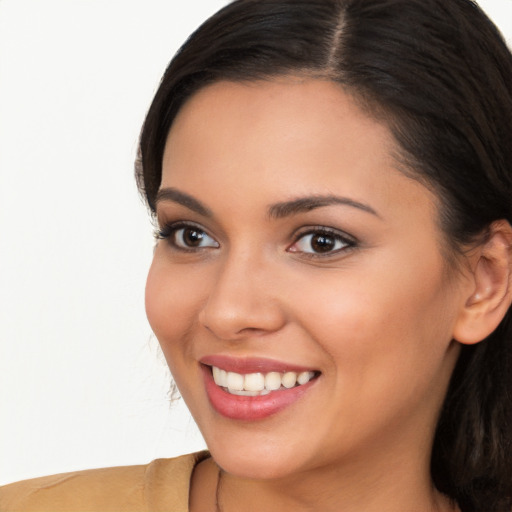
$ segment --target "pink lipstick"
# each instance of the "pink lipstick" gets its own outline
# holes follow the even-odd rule
[[[211,404],[216,411],[226,417],[232,419],[250,421],[260,420],[273,415],[301,399],[314,385],[317,379],[319,372],[306,367],[263,358],[236,358],[220,355],[206,356],[201,359],[203,375],[207,394]]]

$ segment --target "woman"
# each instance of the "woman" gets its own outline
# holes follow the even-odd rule
[[[7,487],[0,496],[1,510],[178,510],[205,511],[258,510],[431,511],[503,511],[512,509],[510,325],[511,277],[512,56],[491,21],[469,0],[238,0],[220,11],[194,33],[168,67],[143,126],[137,170],[139,186],[158,223],[158,241],[146,288],[147,314],[181,393],[205,437],[210,452],[138,466],[51,477]]]

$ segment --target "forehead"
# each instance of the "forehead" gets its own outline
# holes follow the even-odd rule
[[[353,200],[371,199],[382,208],[396,202],[399,195],[402,203],[416,204],[416,194],[431,196],[426,188],[402,175],[393,156],[396,152],[396,144],[386,125],[373,119],[359,108],[353,98],[338,85],[326,80],[286,77],[276,80],[247,83],[219,82],[200,90],[181,109],[169,133],[164,155],[162,185],[183,188],[190,192],[208,192],[235,201],[245,197],[251,199],[258,197],[274,202],[309,193],[350,195]],[[405,184],[409,187],[408,194],[399,194]]]
[[[234,129],[239,136],[252,135],[253,139],[262,134],[258,131],[264,124],[268,137],[280,133],[280,138],[275,143],[283,142],[284,138],[299,137],[310,138],[311,142],[321,142],[329,134],[335,137],[342,136],[338,143],[351,138],[360,138],[366,134],[391,147],[394,146],[394,140],[385,124],[377,122],[359,108],[351,95],[345,92],[341,86],[329,80],[295,77],[278,77],[271,80],[248,82],[237,82],[223,81],[212,84],[201,89],[185,102],[173,123],[169,134],[168,142],[177,131],[187,131],[205,135],[213,128],[225,128],[220,132],[216,132],[217,138],[226,135],[232,138]],[[271,127],[274,133],[268,132]]]

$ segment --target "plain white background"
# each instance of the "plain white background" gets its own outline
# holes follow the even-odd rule
[[[133,181],[133,162],[140,126],[165,66],[188,34],[227,0],[0,0],[0,483],[76,469],[142,463],[203,448],[204,443],[183,405],[169,406],[169,376],[144,314],[144,284],[152,253],[152,228]],[[480,3],[512,42],[512,0],[484,0]]]

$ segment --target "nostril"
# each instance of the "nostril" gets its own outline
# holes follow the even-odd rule
[[[216,289],[200,312],[198,318],[200,324],[219,339],[230,340],[237,340],[242,338],[262,336],[280,329],[285,323],[285,317],[280,308],[275,302],[264,298],[260,299],[255,295],[237,300],[231,300],[222,294],[222,290]]]

